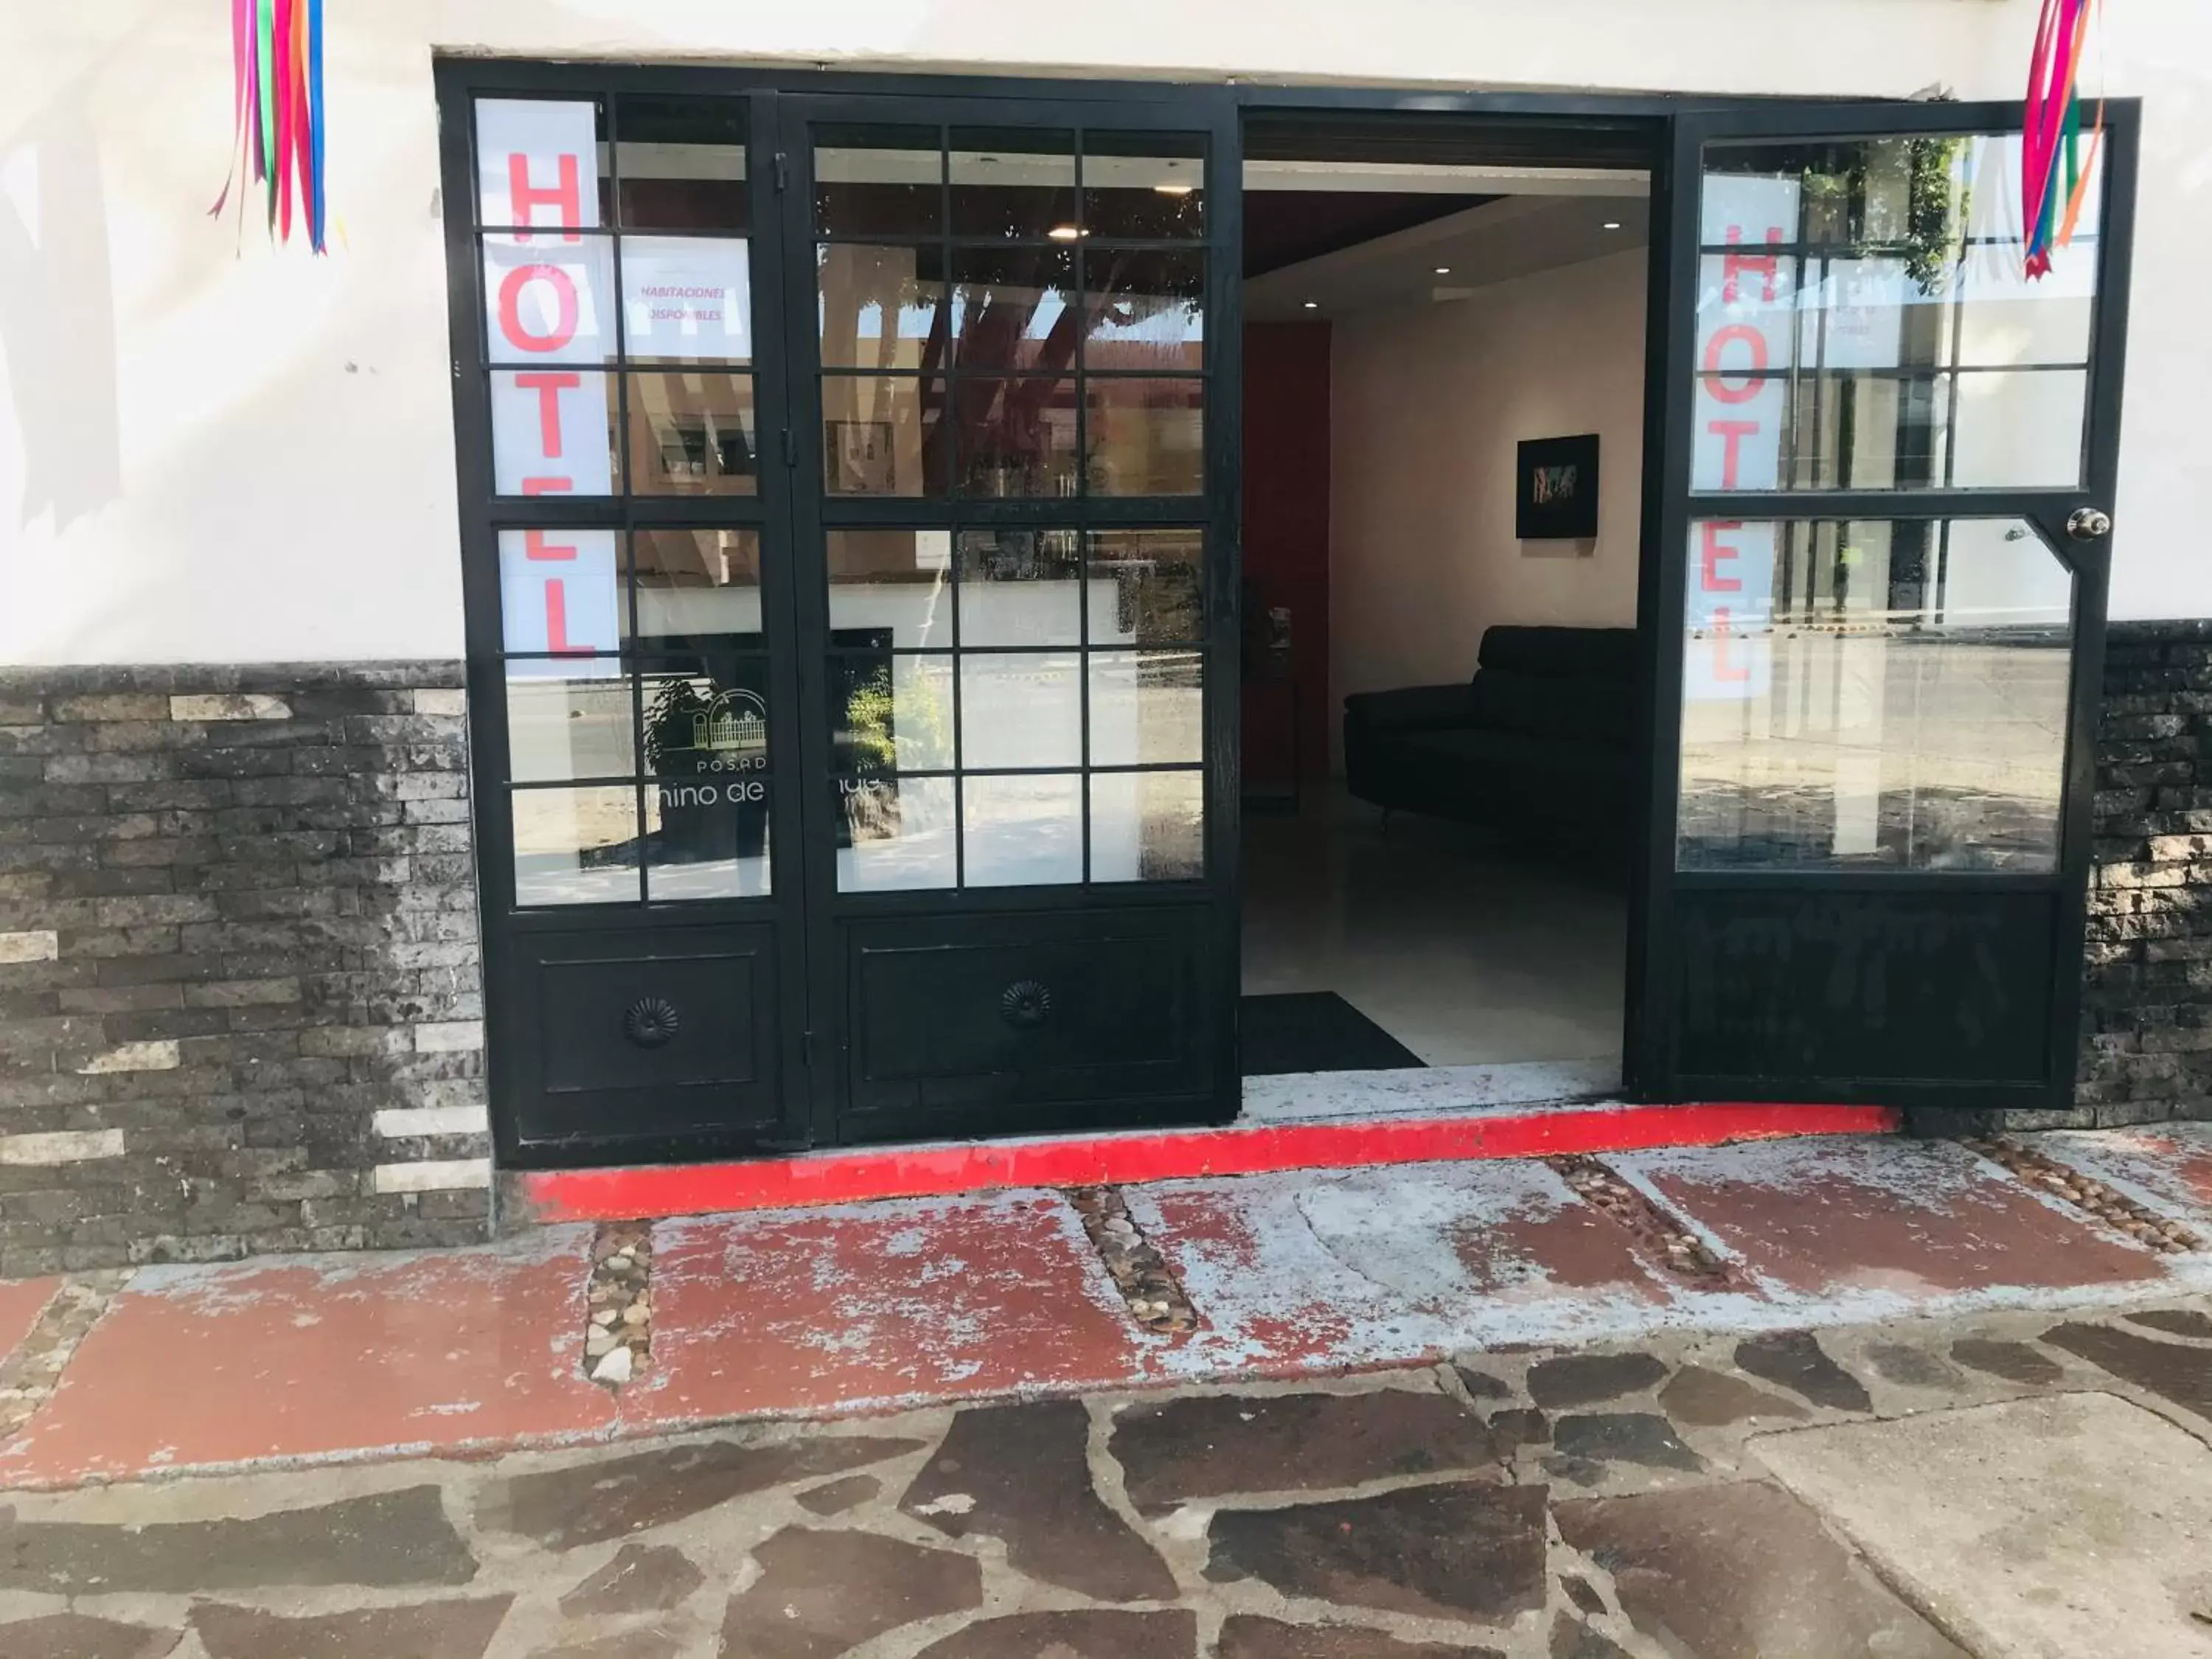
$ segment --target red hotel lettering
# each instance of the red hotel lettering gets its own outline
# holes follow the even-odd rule
[[[1708,422],[1708,431],[1723,439],[1722,489],[1738,488],[1742,440],[1760,431],[1759,423],[1753,421],[1714,420]]]
[[[499,295],[499,316],[501,330],[510,343],[524,349],[541,352],[560,349],[574,337],[580,319],[577,296],[572,278],[560,267],[543,264],[519,266],[509,271],[501,283]],[[535,334],[525,327],[520,312],[520,298],[524,289],[532,281],[544,281],[553,286],[558,303],[554,331],[543,335]]]
[[[578,551],[574,546],[547,544],[544,538],[546,532],[539,528],[524,531],[526,558],[538,562],[567,562],[574,560]],[[528,489],[526,485],[526,494],[542,493]],[[532,479],[530,483],[544,483],[548,481]]]
[[[1726,240],[1732,250],[1723,257],[1723,301],[1735,304],[1739,296],[1738,276],[1746,270],[1759,273],[1764,276],[1763,300],[1771,303],[1777,299],[1777,283],[1780,261],[1776,254],[1746,255],[1735,251],[1742,242],[1742,228],[1732,225],[1727,228]],[[1784,238],[1780,228],[1770,228],[1765,234],[1769,247],[1779,247]]]
[[[1706,344],[1702,368],[1708,375],[1719,376],[1726,372],[1722,360],[1726,346],[1739,340],[1750,346],[1752,362],[1743,374],[1759,374],[1768,369],[1770,361],[1766,337],[1758,330],[1746,324],[1734,324],[1716,331]],[[1723,402],[1734,404],[1754,401],[1761,393],[1760,382],[1752,379],[1738,388],[1730,386],[1723,380],[1717,379],[1706,382],[1706,391]]]
[[[545,583],[545,597],[548,652],[558,655],[596,655],[592,647],[569,645],[566,631],[565,584],[561,578],[550,578]]]
[[[514,378],[517,387],[538,392],[542,453],[548,459],[561,459],[563,453],[559,416],[559,392],[580,388],[582,377],[575,372],[534,371],[517,374]],[[524,493],[532,493],[526,481]]]
[[[1716,683],[1743,683],[1750,680],[1752,674],[1750,664],[1747,661],[1738,667],[1730,667],[1729,660],[1728,642],[1732,636],[1732,612],[1725,608],[1717,608],[1712,612],[1713,676]]]
[[[1700,586],[1706,592],[1740,592],[1743,585],[1738,577],[1723,575],[1719,568],[1723,561],[1732,562],[1740,556],[1740,550],[1722,544],[1717,538],[1723,531],[1733,532],[1743,528],[1740,521],[1705,521],[1701,526]],[[1729,613],[1722,610],[1716,616],[1725,617]]]
[[[548,190],[536,187],[529,181],[529,155],[517,152],[508,155],[510,210],[515,225],[532,225],[535,207],[548,203],[558,210],[557,225],[564,228],[564,240],[573,242],[582,240],[574,228],[581,224],[581,201],[579,159],[574,154],[562,154],[557,159],[559,185]],[[529,230],[517,231],[516,241],[529,240]]]

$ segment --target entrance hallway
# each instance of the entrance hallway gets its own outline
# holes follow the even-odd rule
[[[1305,1377],[1456,1359],[1489,1374],[1505,1350],[1644,1341],[1660,1329],[1732,1334],[2148,1302],[2212,1291],[2212,1127],[2047,1135],[1985,1148],[1883,1137],[1838,1137],[1582,1158],[1448,1163],[1174,1182],[1073,1194],[1053,1189],[527,1232],[500,1247],[399,1255],[296,1258],[0,1285],[0,1489],[33,1489],[288,1463],[511,1451],[681,1432],[735,1419],[881,1413],[943,1402]],[[627,1382],[590,1381],[619,1345]],[[2039,1167],[2089,1196],[2063,1200]]]
[[[1248,811],[1243,821],[1243,988],[1247,997],[1328,991],[1344,998],[1429,1066],[1566,1061],[1589,1067],[1597,1090],[1619,1085],[1628,933],[1626,860],[1509,843],[1474,825],[1407,813],[1383,816],[1330,784],[1314,784],[1295,815]]]

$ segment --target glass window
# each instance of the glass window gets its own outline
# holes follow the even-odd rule
[[[954,763],[953,659],[949,654],[840,651],[831,660],[829,689],[834,760],[838,776],[854,780],[884,776],[895,773],[950,770]]]
[[[490,362],[508,365],[601,365],[613,361],[617,349],[611,238],[596,234],[569,240],[539,234],[494,234],[483,237],[485,329]]]
[[[1092,652],[1089,657],[1090,761],[1095,766],[1121,766],[1201,762],[1205,754],[1202,661],[1195,650],[1177,652]]]
[[[856,892],[950,888],[957,884],[959,859],[955,781],[944,777],[840,777],[837,781],[836,805],[838,826],[837,877],[839,891]]]
[[[954,611],[951,586],[952,532],[947,530],[833,530],[827,534],[830,625],[838,645],[909,649],[949,647],[953,641]]]
[[[832,495],[934,496],[948,494],[951,473],[951,428],[944,420],[948,394],[945,382],[885,375],[831,375],[823,379],[824,488]]]
[[[943,154],[939,130],[931,127],[860,126],[823,130],[814,153],[816,228],[820,234],[835,237],[921,236],[939,234],[943,226]]]
[[[1205,259],[1204,254],[1092,247],[1085,250],[1084,363],[1088,369],[1109,371],[1199,371],[1204,369]]]
[[[741,239],[626,235],[621,244],[625,357],[632,362],[743,363],[752,358],[750,245]]]
[[[1204,774],[1195,769],[1097,773],[1091,776],[1091,879],[1096,882],[1194,880],[1204,875]]]
[[[1095,644],[1198,644],[1205,640],[1203,610],[1203,532],[1196,528],[1092,532],[1089,537],[1087,613],[1089,638]]]
[[[739,99],[625,96],[618,106],[620,222],[628,229],[734,232],[745,230],[748,222],[744,103]]]
[[[763,642],[759,532],[753,529],[640,530],[630,537],[635,586],[635,613],[629,633],[635,644],[649,648],[731,652],[762,649]]]
[[[520,655],[609,659],[594,669],[570,668],[563,672],[620,673],[613,657],[620,649],[625,592],[617,532],[611,530],[544,528],[501,531],[498,535],[503,641],[505,651]]]
[[[1085,227],[1091,237],[1160,240],[1202,237],[1205,227],[1205,139],[1200,135],[1086,131],[1083,167]]]
[[[640,897],[638,793],[635,784],[616,786],[516,789],[511,792],[516,904],[522,906],[636,902]]]
[[[947,356],[949,319],[945,308],[944,254],[938,246],[891,246],[861,244],[822,244],[817,249],[818,322],[823,367],[875,370],[942,370]]]
[[[1721,144],[1706,150],[1702,188],[1692,487],[1701,490],[2063,487],[2080,481],[2102,186],[2094,183],[2072,246],[2057,252],[2046,277],[2027,280],[2017,217],[2021,143],[2018,136],[1887,138],[1810,144]]]
[[[1857,868],[2048,872],[2057,866],[2067,741],[2073,592],[2070,573],[2027,525],[2003,519],[1703,523],[1693,525],[1688,560],[1677,862],[1683,870]]]
[[[1091,376],[1085,379],[1089,488],[1093,494],[1107,495],[1194,495],[1202,493],[1204,482],[1203,383],[1198,380]]]
[[[507,663],[506,699],[510,778],[519,782],[626,779],[635,775],[635,713],[629,678],[609,672],[578,678],[564,660],[518,659]]]
[[[1032,376],[1000,379],[969,377],[953,380],[951,390],[959,430],[962,494],[988,498],[1073,497],[1080,483],[1075,382],[1073,378]]]
[[[957,365],[965,370],[1062,372],[1073,368],[1077,353],[1078,317],[1074,304],[1074,257],[1072,251],[1056,247],[1010,248],[957,248],[953,253],[954,290],[951,320]]]
[[[961,787],[964,884],[970,887],[1071,884],[1082,881],[1084,872],[1082,778],[1079,773],[963,777]]]
[[[477,167],[477,222],[484,228],[573,230],[608,223],[605,112],[596,100],[481,99],[475,106]]]
[[[1072,529],[963,531],[959,543],[960,625],[963,643],[969,646],[1073,645],[1080,641],[1082,596],[1078,578],[1079,534]]]
[[[769,730],[769,663],[764,656],[714,653],[641,663],[640,676],[646,763],[644,859],[647,896],[655,901],[754,896],[769,891],[769,833],[771,811],[771,755]]]
[[[753,379],[744,373],[632,374],[627,377],[629,435],[628,465],[631,492],[639,495],[756,495],[760,488]]]
[[[1021,653],[963,654],[960,660],[960,763],[969,769],[1075,767],[1082,763],[1081,688],[1078,657],[1071,653]]]
[[[490,371],[489,384],[495,493],[505,495],[606,496],[615,492],[618,382],[614,375],[597,369],[546,367]]]
[[[950,173],[952,232],[955,236],[1050,240],[1073,242],[1079,237],[1073,132],[1028,129],[954,128],[951,135]]]

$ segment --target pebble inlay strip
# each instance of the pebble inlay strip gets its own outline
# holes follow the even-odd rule
[[[1188,1331],[1199,1325],[1199,1316],[1181,1285],[1154,1246],[1142,1234],[1130,1217],[1121,1190],[1112,1186],[1073,1189],[1069,1194],[1089,1236],[1134,1318],[1150,1329],[1165,1332]]]
[[[1705,1285],[1723,1282],[1730,1278],[1728,1267],[1680,1222],[1651,1202],[1646,1195],[1596,1159],[1586,1155],[1563,1155],[1544,1160],[1578,1196],[1626,1229],[1635,1237],[1656,1253],[1662,1265],[1675,1275]]]
[[[2002,1137],[1964,1139],[1966,1147],[1996,1163],[2026,1182],[2055,1195],[2106,1225],[2119,1231],[2156,1252],[2179,1255],[2206,1249],[2204,1239],[2189,1228],[2160,1216],[2105,1183],[2017,1142]]]
[[[131,1275],[127,1269],[81,1274],[66,1281],[50,1301],[20,1346],[0,1364],[0,1440],[14,1433],[24,1425],[50,1395],[77,1347]]]
[[[612,1389],[629,1382],[650,1358],[652,1237],[650,1224],[643,1222],[604,1224],[594,1240],[592,1270],[587,1291],[587,1318],[583,1364],[587,1376]]]

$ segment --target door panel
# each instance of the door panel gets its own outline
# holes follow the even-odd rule
[[[823,1140],[1208,1117],[1234,1113],[1235,798],[1236,137],[1230,104],[841,98],[782,100],[786,319],[805,703],[811,1001],[831,1064],[816,1072],[815,1133]],[[1051,1006],[1027,1024],[1006,1012],[1024,985]]]
[[[1648,465],[1648,627],[1657,640],[1645,953],[1631,1052],[1632,1082],[1656,1097],[1878,1098],[1901,1105],[2051,1106],[2071,1097],[2108,540],[2081,519],[2112,504],[2136,147],[2133,106],[2114,108],[2075,241],[2039,283],[2024,277],[2017,106],[1866,105],[1686,115],[1675,123],[1668,244],[1656,258],[1664,327]]]

